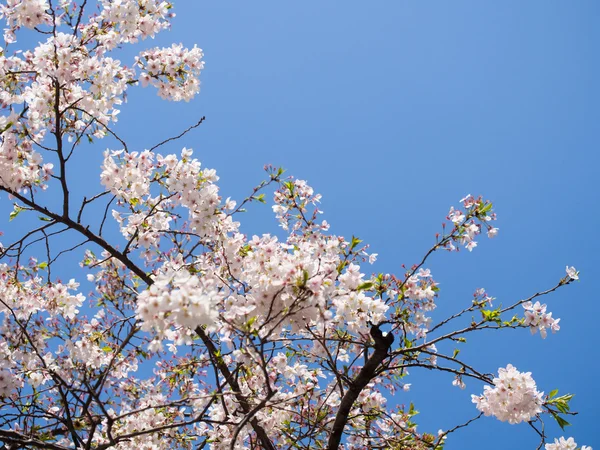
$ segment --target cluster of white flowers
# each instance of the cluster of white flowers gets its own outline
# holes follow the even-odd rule
[[[26,187],[31,187],[35,186],[46,187],[45,183],[49,178],[52,173],[53,164],[48,163],[43,165],[41,155],[33,150],[29,141],[19,143],[15,137],[14,133],[9,132],[4,134],[0,140],[0,185],[17,192]]]
[[[239,272],[238,279],[251,288],[245,296],[232,296],[230,303],[233,308],[227,315],[233,319],[235,315],[242,319],[249,310],[255,318],[255,327],[278,317],[287,316],[289,326],[302,328],[312,320],[331,317],[324,304],[333,293],[337,274],[336,268],[339,261],[339,240],[315,235],[312,242],[298,241],[295,246],[290,242],[281,242],[275,237],[266,234],[260,237],[254,236],[243,247],[244,241],[237,238],[234,242],[238,247],[237,253],[246,254],[239,261],[231,260],[234,273]]]
[[[491,212],[491,204],[483,202],[481,198],[476,199],[470,194],[460,200],[467,212],[462,211],[451,207],[447,217],[453,224],[457,228],[461,230],[458,242],[470,251],[471,251],[478,245],[474,238],[481,233],[482,226],[485,226],[489,238],[497,237],[498,229],[491,226],[486,222],[495,221],[495,214]],[[446,247],[450,252],[457,249],[451,242],[447,242]],[[482,223],[478,224],[474,220],[467,220],[475,217]]]
[[[101,175],[101,183],[114,194],[125,200],[128,203],[135,200],[138,201],[143,197],[148,195],[150,191],[150,179],[154,168],[153,161],[154,157],[152,153],[146,150],[140,153],[137,152],[125,153],[124,150],[112,151],[106,150],[104,153],[104,158]]]
[[[202,276],[193,275],[184,269],[176,270],[169,269],[155,277],[153,285],[138,296],[137,307],[137,314],[143,321],[143,329],[147,331],[153,329],[160,333],[172,327],[184,327],[192,329],[202,325],[212,325],[216,322],[218,315],[218,302],[220,298],[214,278],[206,275]]]
[[[195,46],[190,50],[180,45],[173,44],[170,48],[156,48],[144,51],[136,58],[136,63],[143,71],[140,76],[142,86],[152,85],[158,89],[158,94],[161,98],[176,101],[189,101],[200,91],[199,75],[204,66],[202,50]]]
[[[480,396],[472,395],[472,400],[476,407],[487,416],[493,415],[501,421],[508,421],[511,425],[531,420],[534,416],[542,411],[543,398],[543,392],[538,392],[530,372],[524,373],[520,372],[510,364],[505,368],[500,368],[498,377],[493,379],[494,387],[484,386],[484,393]]]
[[[173,154],[165,156],[157,155],[157,168],[162,169],[166,178],[164,183],[169,193],[173,195],[173,205],[182,206],[189,210],[189,223],[190,229],[199,235],[212,237],[223,232],[237,232],[237,227],[230,218],[217,212],[220,205],[219,187],[215,184],[219,179],[214,169],[202,169],[200,161],[191,157],[194,150],[183,148],[179,159]]]
[[[0,361],[0,399],[7,397],[14,393],[16,389],[22,386],[22,381],[18,378],[15,375],[10,369],[1,366],[5,365]]]
[[[52,129],[56,112],[56,83],[60,83],[63,89],[59,98],[64,127],[63,134],[72,139],[87,127],[97,138],[104,137],[105,130],[97,124],[106,125],[111,122],[115,122],[119,110],[114,108],[122,103],[122,96],[134,77],[134,71],[121,65],[120,61],[110,58],[92,54],[75,35],[58,32],[44,42],[38,45],[33,52],[29,51],[23,53],[24,60],[18,61],[14,56],[10,61],[10,71],[19,70],[18,75],[10,75],[13,83],[5,86],[10,94],[5,94],[9,103],[26,102],[28,109],[27,113],[20,121],[26,120],[28,133],[38,141],[48,129]],[[89,129],[92,118],[97,123]]]
[[[16,389],[20,388],[23,384],[22,380],[16,375],[12,369],[14,368],[13,354],[7,342],[0,342],[0,399],[15,394]]]
[[[168,230],[172,215],[167,211],[173,207],[182,206],[189,210],[189,227],[191,231],[201,236],[212,238],[223,233],[237,231],[237,225],[232,221],[231,217],[219,212],[220,200],[218,188],[215,183],[218,179],[215,169],[202,169],[199,160],[191,158],[193,150],[184,148],[180,158],[172,154],[165,156],[158,154],[154,162],[154,155],[149,151],[126,153],[122,150],[105,152],[101,178],[102,184],[119,198],[128,203],[132,212],[126,219],[119,211],[113,210],[113,216],[120,224],[122,234],[129,239],[137,233],[137,243],[146,249],[157,246],[162,232]],[[152,197],[150,193],[152,181],[158,183],[166,190],[166,196],[162,195]]]
[[[404,296],[405,301],[404,305],[412,312],[411,320],[404,324],[406,330],[420,338],[424,338],[431,324],[431,317],[425,314],[432,311],[436,308],[435,302],[437,283],[433,280],[431,270],[420,268],[418,272],[408,278],[404,284]],[[390,296],[398,295],[394,292],[391,292]]]
[[[97,33],[97,39],[106,50],[111,50],[121,43],[134,43],[141,39],[152,37],[157,33],[169,27],[168,20],[174,15],[169,12],[172,6],[169,2],[160,0],[100,0],[101,13],[91,21],[92,28],[87,33],[98,30],[103,30]]]
[[[5,18],[8,27],[5,31],[4,37],[6,42],[14,42],[14,30],[20,27],[25,27],[31,29],[41,24],[50,22],[50,17],[47,11],[49,8],[49,4],[47,0],[6,0],[5,4],[0,4],[0,18]]]
[[[69,354],[72,361],[82,363],[87,367],[97,369],[109,364],[112,358],[112,354],[101,349],[98,344],[89,339],[89,337],[85,337],[75,342],[67,341],[65,347]]]
[[[560,329],[559,323],[560,319],[556,319],[552,318],[552,313],[546,313],[547,304],[541,304],[538,300],[534,305],[530,300],[522,305],[525,310],[525,325],[530,327],[531,334],[535,334],[539,330],[541,337],[546,339],[547,333],[547,329],[550,329],[554,333]]]
[[[283,229],[287,231],[293,231],[302,227],[302,222],[296,220],[290,229],[290,224],[293,218],[290,214],[290,211],[296,209],[305,214],[309,205],[315,205],[320,202],[321,194],[315,194],[312,187],[304,180],[295,180],[285,183],[285,187],[275,192],[274,197],[275,204],[272,208]],[[327,228],[328,226],[324,221],[323,227]]]
[[[142,397],[138,399],[136,404],[121,403],[119,412],[111,408],[107,410],[108,416],[119,419],[109,425],[106,419],[99,425],[103,432],[94,434],[94,442],[97,446],[106,445],[117,450],[149,449],[156,450],[168,450],[177,447],[176,441],[177,435],[174,429],[169,429],[167,425],[183,420],[185,409],[180,410],[173,406],[164,406],[166,399],[159,389],[154,386],[150,386],[146,380],[139,383],[139,390],[145,392]],[[131,437],[114,445],[109,443],[107,429],[111,430],[114,435],[127,435]],[[166,430],[162,432],[140,433],[140,431],[148,431],[162,428]]]
[[[559,438],[555,438],[554,443],[546,444],[545,447],[546,450],[576,450],[577,444],[571,436],[566,440],[563,436]],[[592,447],[585,445],[581,447],[581,450],[592,450]]]
[[[67,284],[57,283],[46,283],[39,277],[16,284],[11,277],[12,273],[6,264],[0,264],[0,313],[7,315],[13,314],[20,319],[26,319],[35,313],[44,311],[51,317],[61,316],[70,319],[74,319],[85,299],[81,293],[73,294],[69,292],[78,288],[79,284],[72,278]]]

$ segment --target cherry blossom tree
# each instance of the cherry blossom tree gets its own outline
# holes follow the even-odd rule
[[[204,168],[187,147],[174,154],[158,153],[203,123],[203,117],[190,127],[148,149],[139,149],[113,131],[127,89],[151,86],[167,101],[190,101],[198,92],[204,54],[198,47],[149,48],[144,41],[169,27],[173,5],[162,0],[26,0],[6,0],[0,4],[5,44],[0,50],[0,191],[13,208],[0,252],[0,438],[5,448],[94,449],[442,449],[449,436],[483,416],[530,427],[539,437],[539,449],[576,449],[573,438],[546,436],[543,418],[554,418],[562,428],[568,424],[570,394],[543,393],[530,374],[507,364],[494,376],[459,358],[460,347],[483,330],[527,329],[543,338],[561,328],[541,298],[578,280],[578,271],[570,266],[554,286],[503,306],[482,288],[452,316],[434,321],[431,316],[440,292],[427,264],[440,251],[474,250],[482,234],[492,238],[498,233],[492,202],[468,194],[447,214],[446,223],[420,261],[401,274],[366,274],[376,256],[359,238],[334,235],[318,208],[320,197],[305,181],[285,176],[283,169],[267,166],[265,179],[241,201],[220,198],[216,170]],[[472,382],[482,386],[481,395],[472,397],[474,418],[451,429],[425,432],[416,427],[414,406],[400,403],[395,394],[409,389],[410,372],[421,369],[452,374],[456,388]],[[270,203],[281,235],[246,236],[239,231],[244,209],[256,203]],[[72,156],[77,152],[96,152],[101,144],[105,150],[101,172],[86,174],[92,194],[72,189]],[[141,52],[127,65],[112,57],[123,45],[140,43]],[[61,282],[61,265],[69,255],[80,259],[79,271]],[[40,42],[33,48],[21,48],[20,33]]]

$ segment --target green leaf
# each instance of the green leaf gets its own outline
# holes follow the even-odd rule
[[[373,287],[373,283],[371,282],[365,282],[361,284],[357,287],[358,292],[359,291],[364,290],[368,290],[372,288]]]
[[[299,284],[300,287],[305,287],[307,283],[309,278],[309,274],[307,270],[303,270],[303,277],[300,283]]]
[[[488,203],[480,209],[479,213],[481,214],[485,214],[492,210],[492,206],[493,206],[491,202]]]
[[[455,349],[453,353],[453,354],[452,358],[455,359],[460,352],[460,350],[459,349]]]
[[[262,203],[266,203],[265,196],[265,194],[263,193],[252,197],[252,199],[253,199]]]
[[[338,274],[341,274],[345,267],[349,264],[348,261],[341,261],[338,265],[337,270]]]
[[[48,267],[48,262],[42,262],[40,263],[39,263],[37,267],[40,269],[44,269]]]
[[[551,391],[548,395],[549,398],[553,398],[558,392],[558,389],[555,389]]]
[[[11,127],[12,127],[14,123],[12,122],[8,122],[5,127],[1,130],[0,129],[0,134],[4,133],[6,131]]]
[[[482,316],[485,321],[494,322],[501,324],[500,313],[500,309],[492,310],[483,310],[483,309],[479,312],[481,312]]]
[[[14,210],[9,214],[9,221],[11,221],[17,217],[24,209],[19,206],[15,204],[14,206]]]
[[[411,401],[409,408],[409,410],[408,415],[412,417],[413,416],[419,414],[419,411],[416,410],[413,403]]]
[[[289,193],[293,193],[294,189],[294,183],[290,181],[283,181],[282,184],[291,192]]]
[[[248,320],[246,326],[247,324],[248,329],[251,329],[252,325],[256,322],[257,318],[255,315]]]
[[[557,415],[553,415],[558,424],[564,432],[564,428],[571,425],[570,423],[561,417]]]
[[[43,216],[38,216],[39,220],[47,222],[49,222],[53,221],[53,219]]]
[[[352,236],[352,238],[350,248],[352,250],[363,241],[354,236]]]

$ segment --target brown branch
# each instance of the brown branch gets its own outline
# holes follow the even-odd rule
[[[388,351],[392,344],[394,339],[393,334],[390,333],[384,336],[378,326],[374,325],[371,329],[370,333],[375,343],[375,350],[350,385],[340,403],[328,441],[327,450],[337,450],[340,444],[344,429],[347,423],[352,407],[362,391],[372,380],[375,377],[376,371],[380,365],[388,355]]]
[[[204,331],[201,327],[197,327],[195,330],[208,350],[212,363],[216,366],[223,376],[228,384],[235,393],[235,396],[239,403],[244,413],[248,414],[252,412],[251,406],[245,397],[241,393],[240,387],[236,379],[232,374],[222,358],[218,356],[218,351],[211,339]],[[264,428],[260,425],[255,417],[251,417],[250,423],[254,430],[264,449],[269,450],[275,450],[275,447],[268,436]]]
[[[176,140],[182,137],[190,131],[195,128],[196,128],[204,122],[205,118],[203,115],[197,123],[189,127],[181,133],[178,135],[167,139],[155,145],[149,149],[149,151],[153,151],[159,147],[171,141]]]

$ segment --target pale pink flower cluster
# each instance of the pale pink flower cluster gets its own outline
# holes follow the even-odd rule
[[[172,201],[174,206],[182,206],[189,210],[189,225],[191,230],[202,236],[213,237],[222,233],[237,231],[237,224],[232,221],[231,217],[219,212],[220,202],[219,189],[215,183],[219,180],[214,169],[202,169],[200,161],[192,157],[193,150],[184,148],[179,159],[175,155],[157,156],[157,168],[164,171],[165,180],[163,184],[173,197]]]
[[[457,241],[471,252],[477,245],[475,237],[481,233],[482,225],[487,231],[488,237],[492,238],[496,236],[498,232],[498,228],[493,227],[487,223],[496,219],[495,215],[491,210],[491,205],[485,202],[480,198],[475,198],[470,194],[460,200],[466,210],[464,211],[451,207],[447,217],[453,224],[455,228],[460,231]],[[451,251],[457,250],[452,242],[447,242],[446,248]],[[476,223],[476,219],[481,223]]]
[[[200,90],[199,74],[204,67],[202,50],[195,46],[191,49],[184,48],[181,44],[174,44],[170,47],[164,48],[156,48],[142,52],[136,59],[136,65],[143,70],[140,77],[143,86],[152,85],[158,89],[158,94],[161,98],[174,101],[191,100]]]
[[[15,374],[14,369],[15,363],[13,360],[13,354],[7,342],[0,342],[0,399],[13,395],[17,389],[23,386],[23,382],[21,378]]]
[[[559,438],[555,438],[554,443],[550,443],[545,445],[545,450],[576,450],[578,444],[574,440],[574,438],[570,437],[566,440],[563,436]],[[581,450],[592,450],[592,447],[585,445],[581,447]]]
[[[367,296],[364,291],[355,290],[364,282],[364,274],[360,272],[360,266],[352,263],[348,267],[344,273],[339,276],[339,283],[338,295],[334,298],[333,302],[336,308],[335,315],[333,319],[334,323],[343,324],[348,327],[349,331],[356,334],[360,333],[367,334],[370,327],[369,323],[379,323],[384,320],[386,312],[389,308],[381,299]]]
[[[244,320],[250,312],[255,319],[254,326],[258,326],[277,317],[285,317],[288,326],[303,328],[310,321],[330,318],[330,314],[326,309],[326,301],[334,293],[340,244],[339,239],[329,239],[323,236],[315,235],[312,241],[300,240],[294,242],[282,243],[275,237],[266,234],[260,237],[254,236],[244,246],[245,256],[238,259],[234,256],[240,252],[244,243],[237,234],[236,245],[240,250],[229,247],[227,252],[232,256],[226,257],[235,276],[250,288],[246,295],[234,295],[226,301],[227,317],[232,320]],[[284,321],[278,321],[277,330],[281,329]]]
[[[237,225],[230,217],[219,211],[221,201],[216,183],[218,177],[213,169],[202,169],[199,160],[191,158],[193,150],[183,148],[180,159],[175,155],[157,156],[155,162],[153,153],[146,150],[142,152],[106,151],[102,168],[101,181],[103,185],[119,198],[127,203],[131,212],[127,217],[117,210],[113,210],[113,216],[120,224],[122,234],[129,239],[136,235],[137,242],[141,247],[148,249],[157,246],[162,234],[170,229],[171,215],[168,210],[174,207],[182,206],[189,210],[189,229],[197,234],[211,239],[222,233],[237,231]],[[151,186],[153,182],[161,186],[166,192],[155,197],[151,197]]]
[[[221,297],[217,289],[217,284],[215,278],[206,275],[202,276],[194,275],[183,269],[177,270],[168,269],[155,277],[153,285],[138,296],[137,305],[137,314],[143,322],[143,329],[147,331],[154,330],[161,333],[172,327],[185,327],[191,329],[204,325],[214,325],[218,317],[218,303]]]
[[[13,133],[9,132],[3,134],[0,140],[0,185],[8,188],[16,192],[20,191],[27,187],[33,187],[38,186],[44,188],[52,172],[53,165],[50,163],[43,164],[41,155],[33,150],[30,142],[26,141],[19,143]]]
[[[16,82],[17,77],[11,73],[19,73],[28,69],[26,61],[17,56],[6,56],[4,49],[0,46],[0,105],[3,109],[12,104],[19,104],[23,102],[22,89],[15,89]],[[0,130],[8,129],[11,124],[15,124],[18,120],[19,115],[14,112],[6,116],[0,116]]]
[[[530,300],[522,305],[525,310],[525,319],[524,324],[530,327],[531,334],[535,334],[539,330],[541,337],[545,339],[547,335],[547,329],[550,329],[554,333],[560,329],[559,323],[560,319],[556,319],[552,318],[552,313],[546,313],[547,304],[541,304],[538,300],[534,305]]]
[[[169,450],[177,447],[176,441],[177,433],[177,428],[167,428],[166,426],[184,419],[184,411],[172,406],[168,407],[162,406],[167,402],[167,398],[154,387],[149,387],[147,382],[142,382],[141,388],[150,390],[146,394],[133,405],[122,404],[122,408],[117,412],[112,409],[107,410],[110,417],[119,418],[111,425],[112,435],[132,435],[128,439],[110,447],[116,450],[132,450],[136,449]],[[108,445],[107,432],[97,433],[95,441],[97,445]],[[144,434],[139,431],[159,429],[165,427],[165,431]],[[101,425],[103,430],[109,427],[105,419]]]
[[[154,155],[149,151],[125,153],[124,150],[112,151],[106,150],[104,153],[104,161],[102,167],[101,178],[101,182],[107,189],[127,202],[138,201],[150,193],[150,181],[155,167],[153,163]]]
[[[31,29],[39,25],[50,23],[51,18],[47,12],[49,8],[49,4],[47,0],[6,0],[6,4],[0,4],[0,17],[6,20],[8,27],[5,31],[4,37],[7,42],[14,42],[14,30],[20,27],[25,27]]]
[[[523,373],[510,364],[505,368],[500,368],[497,376],[493,381],[495,387],[485,386],[483,395],[477,396],[472,394],[472,400],[476,405],[477,409],[487,416],[493,415],[501,421],[506,421],[511,424],[515,424],[530,420],[542,411],[543,399],[543,392],[538,392],[535,382],[531,376],[531,372]]]
[[[57,32],[55,36],[48,38],[46,42],[38,45],[33,52],[28,51],[23,54],[25,59],[21,66],[21,70],[33,71],[36,75],[34,81],[24,86],[22,95],[12,98],[13,102],[25,101],[28,107],[27,116],[27,127],[31,133],[42,133],[52,128],[55,117],[55,82],[61,83],[62,87],[59,109],[64,110],[63,116],[64,126],[63,133],[71,139],[87,127],[92,118],[105,125],[115,121],[119,110],[115,108],[122,103],[122,97],[134,77],[134,72],[130,69],[123,67],[119,61],[109,57],[102,57],[89,51],[76,36],[67,33]],[[96,138],[104,137],[105,129],[92,126]]]
[[[112,353],[103,351],[96,342],[92,341],[89,337],[85,337],[75,342],[67,341],[65,348],[68,352],[73,362],[82,363],[87,367],[95,369],[98,369],[109,364],[112,358]]]
[[[60,316],[73,320],[86,298],[80,293],[74,294],[69,292],[78,288],[79,284],[72,279],[67,284],[57,283],[47,284],[40,278],[31,279],[17,284],[11,279],[11,273],[5,264],[0,264],[0,313],[7,315],[13,314],[20,319],[26,319],[32,314],[39,312],[47,312],[51,317]]]
[[[101,12],[97,17],[93,18],[89,27],[85,30],[86,34],[96,33],[96,38],[106,50],[111,50],[121,43],[134,43],[141,39],[152,38],[159,32],[169,27],[169,20],[174,14],[169,12],[172,6],[170,2],[159,0],[100,0]]]
[[[71,142],[81,139],[84,135],[91,139],[104,137],[109,132],[106,128],[111,122],[115,122],[127,88],[137,82],[135,71],[105,54],[119,45],[150,37],[169,26],[168,19],[173,16],[170,2],[157,0],[100,0],[100,14],[91,17],[89,23],[80,23],[75,33],[72,29],[62,32],[63,18],[72,14],[71,7],[75,5],[65,1],[52,5],[56,27],[46,40],[33,49],[7,56],[0,47],[0,107],[7,110],[5,115],[0,116],[0,128],[6,142],[7,128],[19,135],[6,145],[9,151],[23,147],[25,157],[13,162],[16,170],[1,171],[7,187],[30,187],[33,175],[20,173],[19,168],[27,158],[27,145],[43,141],[48,131],[54,129],[57,111],[61,114],[61,135]],[[168,48],[149,50],[138,56],[133,64],[145,70],[140,79],[144,85],[148,82],[158,87],[160,96],[172,100],[190,100],[199,90],[199,74],[203,67],[202,52],[199,48],[187,49],[178,44]],[[0,5],[0,14],[9,23],[5,35],[8,42],[15,42],[14,31],[21,26],[32,28],[49,22],[52,17],[46,12],[51,6],[46,0],[8,0],[5,5]],[[60,96],[55,90],[60,85]]]
[[[405,329],[414,334],[419,338],[424,338],[431,324],[431,318],[427,314],[436,308],[435,300],[437,283],[433,279],[430,270],[421,268],[413,275],[408,278],[404,285],[404,298],[408,300],[407,304],[413,313],[409,322],[405,324]]]
[[[484,288],[477,288],[473,295],[474,298],[473,303],[481,304],[483,306],[493,306],[492,302],[496,299],[495,298],[488,295]]]
[[[321,194],[315,194],[313,189],[306,181],[297,179],[289,182],[282,188],[275,192],[274,197],[275,204],[272,208],[283,229],[287,231],[295,231],[301,228],[303,225],[302,221],[298,220],[289,213],[295,209],[303,215],[308,212],[308,205],[315,205],[320,202]],[[322,225],[327,228],[329,226],[325,223]],[[293,221],[292,228],[289,227]]]
[[[5,363],[0,360],[0,399],[7,397],[13,394],[15,390],[22,386],[23,384],[22,380],[15,375],[13,371],[8,368],[3,367]]]

